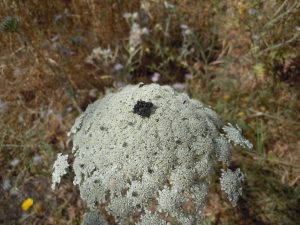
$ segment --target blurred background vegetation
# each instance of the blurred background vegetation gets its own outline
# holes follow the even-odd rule
[[[78,190],[72,186],[72,177],[66,177],[55,194],[50,188],[52,165],[58,152],[68,153],[72,144],[67,134],[75,119],[87,105],[108,92],[113,91],[129,83],[155,83],[172,85],[175,90],[187,92],[190,96],[212,106],[224,121],[239,124],[247,138],[251,140],[255,147],[253,152],[235,151],[233,163],[245,172],[244,194],[237,208],[232,208],[221,194],[218,185],[214,186],[204,213],[206,217],[204,224],[267,224],[285,224],[292,225],[299,224],[300,206],[300,17],[300,2],[296,0],[227,0],[175,0],[167,2],[158,0],[139,1],[135,0],[1,0],[0,5],[0,148],[0,224],[80,224],[85,206],[79,197]]]

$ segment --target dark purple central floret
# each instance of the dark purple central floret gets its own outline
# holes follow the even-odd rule
[[[147,102],[140,100],[134,105],[133,111],[134,113],[139,115],[143,117],[149,117],[151,113],[151,110],[153,106],[153,103],[151,102]]]

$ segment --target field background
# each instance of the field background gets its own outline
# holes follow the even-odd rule
[[[56,192],[50,189],[52,166],[58,152],[69,153],[72,144],[67,135],[75,119],[89,104],[105,94],[129,83],[151,83],[168,84],[213,107],[224,121],[239,124],[244,134],[254,145],[254,152],[238,150],[233,153],[233,165],[242,169],[246,175],[243,196],[236,208],[232,208],[220,192],[218,184],[213,187],[205,213],[206,217],[205,224],[237,224],[294,225],[299,224],[300,206],[300,19],[300,3],[296,0],[240,0],[200,0],[175,0],[167,3],[157,0],[142,1],[132,0],[34,0],[22,1],[0,0],[0,11],[1,28],[0,39],[0,224],[6,225],[21,224],[81,224],[86,205],[80,200],[77,188],[73,187],[71,175],[66,176]],[[143,35],[139,44],[133,48],[130,42],[134,35],[131,27],[133,23],[139,24]],[[33,205],[26,210],[20,206],[28,198],[33,199]],[[123,14],[137,12],[126,20]],[[91,53],[98,47],[106,51]]]

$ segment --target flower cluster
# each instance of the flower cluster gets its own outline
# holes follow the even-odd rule
[[[191,99],[184,93],[178,93],[169,86],[161,86],[157,84],[149,85],[129,85],[117,92],[108,94],[103,98],[90,105],[87,109],[76,121],[70,132],[73,139],[73,149],[74,161],[72,166],[75,174],[74,184],[79,186],[81,196],[86,202],[90,209],[96,210],[97,204],[103,205],[108,213],[112,215],[118,223],[124,224],[128,221],[133,221],[134,215],[140,215],[136,225],[157,224],[166,225],[169,219],[175,220],[177,224],[190,225],[199,223],[208,192],[209,186],[209,178],[214,172],[214,167],[217,161],[221,161],[226,165],[230,165],[231,151],[232,147],[230,141],[245,143],[250,146],[242,137],[238,130],[230,126],[224,126],[214,111],[197,100]],[[231,202],[235,205],[241,192],[242,173],[238,170],[231,173],[230,169],[221,176],[221,186]],[[59,182],[67,167],[66,156],[60,155],[54,165],[53,182],[53,187]],[[149,117],[143,117],[133,111],[150,109],[155,106]],[[183,206],[192,203],[193,208],[188,210]]]
[[[110,48],[104,49],[100,47],[96,47],[98,48],[94,48],[92,52],[86,59],[86,63],[90,64],[94,64],[94,61],[99,61],[103,60],[107,63],[108,62],[112,59],[113,59],[113,55],[111,50]]]
[[[149,30],[145,27],[141,27],[139,24],[134,22],[135,23],[132,23],[130,32],[129,37],[129,43],[130,51],[134,51],[142,42],[142,37],[143,35],[147,35],[149,34]]]

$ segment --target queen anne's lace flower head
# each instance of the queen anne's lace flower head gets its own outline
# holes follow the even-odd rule
[[[73,147],[74,161],[72,166],[75,174],[74,183],[79,186],[81,196],[86,202],[89,208],[96,209],[97,203],[106,208],[107,213],[113,216],[118,223],[123,224],[134,216],[140,215],[137,225],[160,224],[165,225],[170,219],[178,224],[186,225],[199,223],[209,188],[209,176],[214,172],[213,168],[217,161],[222,161],[225,165],[230,165],[231,151],[232,147],[230,141],[236,142],[242,140],[245,146],[251,146],[242,137],[238,130],[223,125],[214,111],[197,100],[191,99],[184,93],[178,93],[169,86],[161,86],[157,84],[141,85],[130,85],[115,93],[111,93],[90,105],[87,109],[76,121],[69,134],[73,139]],[[242,180],[242,176],[239,170],[232,175],[228,172],[223,175],[221,180],[222,188],[234,205],[241,193],[239,188]],[[63,171],[65,167],[64,160],[58,157],[55,167],[53,183],[58,183],[63,174],[57,171],[60,167]],[[185,205],[193,205],[191,209],[186,209]]]

